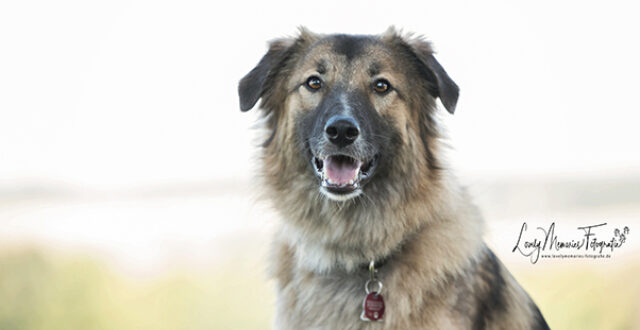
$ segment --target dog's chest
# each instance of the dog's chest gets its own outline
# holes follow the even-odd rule
[[[293,276],[288,284],[282,287],[278,295],[278,326],[282,329],[383,329],[384,322],[366,322],[359,319],[363,309],[363,302],[366,295],[365,286],[367,279],[366,271],[357,274],[327,275],[300,274]]]
[[[426,296],[420,282],[409,286],[401,275],[381,269],[379,280],[384,284],[381,293],[384,299],[385,309],[383,318],[381,322],[364,321],[360,319],[363,309],[363,303],[366,296],[365,285],[370,276],[366,270],[350,274],[328,275],[319,275],[301,271],[294,271],[285,278],[278,278],[279,283],[276,322],[276,329],[351,329],[355,330],[364,329],[371,330],[394,329],[465,329],[469,326],[459,315],[452,314],[454,300],[443,297]]]

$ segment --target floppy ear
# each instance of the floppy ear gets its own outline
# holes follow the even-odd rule
[[[240,101],[240,107],[241,111],[247,111],[253,108],[257,102],[267,89],[269,77],[275,76],[276,68],[281,66],[285,59],[289,49],[294,42],[294,39],[279,39],[271,42],[268,52],[262,58],[255,68],[254,68],[240,80],[238,90]]]
[[[425,72],[430,80],[432,80],[435,84],[436,90],[432,91],[434,97],[439,97],[442,103],[449,113],[453,114],[455,110],[459,94],[459,88],[436,59],[433,55],[433,51],[430,44],[426,41],[419,39],[410,42],[410,45],[417,56],[425,67]]]

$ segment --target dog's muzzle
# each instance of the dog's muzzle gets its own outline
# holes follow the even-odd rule
[[[316,175],[320,178],[321,187],[330,194],[339,195],[348,195],[353,193],[362,188],[362,183],[370,177],[373,172],[378,156],[367,160],[357,159],[351,156],[338,154],[339,155],[331,155],[323,158],[313,157],[313,164],[316,171]]]

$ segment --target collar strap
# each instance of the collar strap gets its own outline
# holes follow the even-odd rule
[[[358,268],[362,270],[366,270],[366,271],[370,272],[372,267],[374,268],[374,272],[378,270],[386,264],[389,259],[389,255],[381,259],[373,260],[365,264],[361,264]]]

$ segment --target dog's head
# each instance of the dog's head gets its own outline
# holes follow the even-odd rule
[[[433,115],[436,97],[440,99],[447,111],[453,114],[458,96],[458,88],[435,58],[430,44],[422,39],[401,36],[392,29],[379,36],[329,35],[317,35],[303,29],[297,37],[275,40],[257,66],[240,81],[239,90],[241,111],[251,110],[261,97],[269,135],[264,142],[264,171],[268,184],[282,195],[290,195],[289,201],[307,199],[305,203],[359,200],[358,196],[363,195],[376,202],[410,194],[430,179],[436,178],[441,165],[438,157],[437,142],[438,134]],[[318,191],[326,198],[318,198]]]

